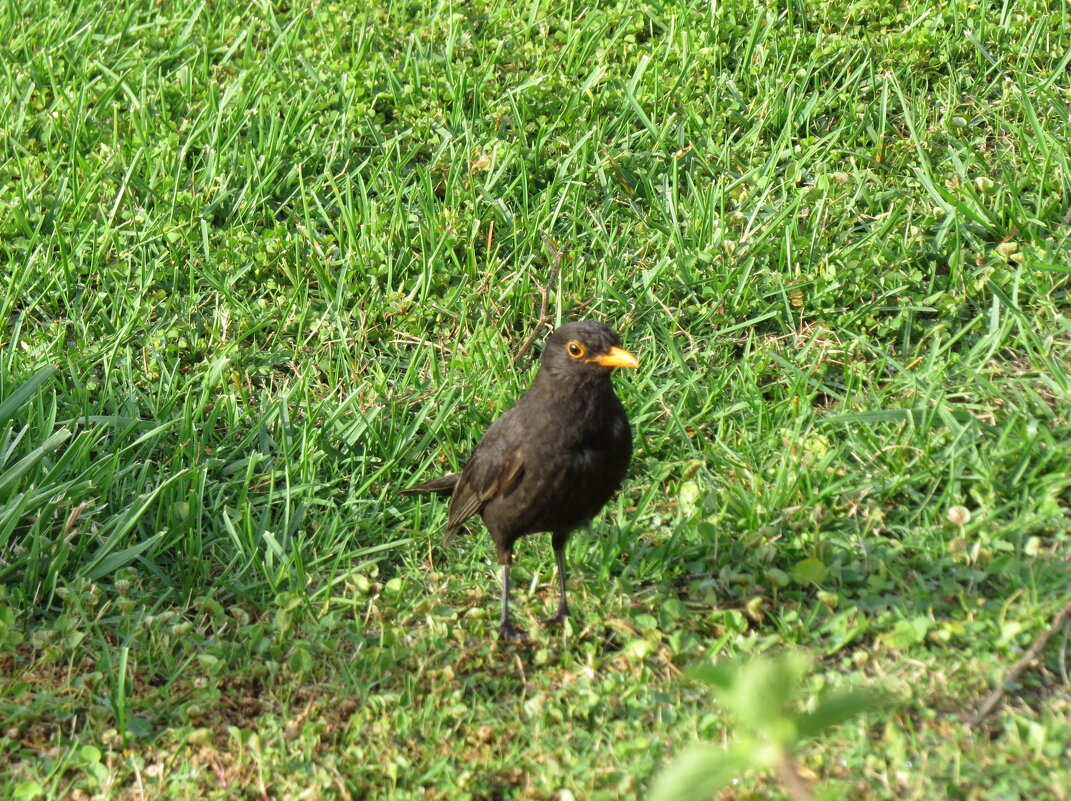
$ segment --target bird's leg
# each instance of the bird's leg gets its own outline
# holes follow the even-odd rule
[[[543,621],[543,625],[560,625],[570,614],[566,591],[565,547],[568,539],[568,534],[560,537],[555,533],[552,541],[557,567],[557,571],[560,594],[558,608],[555,615]]]
[[[500,639],[507,642],[517,642],[523,640],[524,634],[512,626],[509,611],[509,572],[512,553],[501,554],[502,570]]]

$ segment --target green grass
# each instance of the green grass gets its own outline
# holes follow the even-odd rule
[[[813,743],[798,760],[835,798],[1061,799],[1071,784],[1065,633],[1058,634],[982,728],[967,731],[962,721],[1071,598],[1071,298],[1071,9],[1063,2],[543,3],[210,3],[32,2],[0,11],[0,320],[0,794],[20,798],[359,798],[586,799],[643,797],[657,772],[694,741],[732,741],[730,717],[680,671],[699,661],[803,650],[819,659],[808,691],[864,685],[890,694],[887,706]],[[536,365],[512,357],[535,326],[553,258],[543,236],[565,252],[548,300],[554,322],[594,316],[618,328],[643,369],[615,379],[637,435],[630,479],[592,527],[569,544],[575,621],[559,635],[534,624],[555,602],[552,552],[544,536],[521,544],[515,575],[516,619],[533,633],[529,648],[497,646],[492,547],[480,526],[442,546],[443,502],[396,497],[395,490],[462,464],[481,433],[528,385]],[[724,798],[788,798],[774,777],[744,776]]]

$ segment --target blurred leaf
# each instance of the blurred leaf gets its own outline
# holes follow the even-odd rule
[[[706,663],[692,667],[687,672],[688,676],[698,681],[706,684],[716,689],[728,689],[733,683],[738,669],[737,665],[731,662],[721,662],[719,663]]]
[[[302,646],[296,646],[291,655],[289,661],[289,666],[291,671],[298,674],[306,673],[312,669],[314,665],[314,660],[312,655],[308,649]]]
[[[812,557],[803,560],[796,564],[792,573],[794,579],[799,583],[818,584],[822,582],[827,574],[827,569],[824,563],[816,558]]]
[[[893,648],[903,650],[923,642],[929,629],[929,622],[927,618],[917,617],[912,620],[901,620],[894,626],[893,630],[884,634],[881,639]]]
[[[651,801],[705,801],[750,767],[750,761],[740,749],[725,749],[719,746],[705,744],[690,747],[659,775],[652,788],[650,796]]]
[[[764,572],[765,578],[770,584],[777,588],[783,588],[789,584],[789,575],[784,571],[775,567],[769,567]]]
[[[719,694],[719,701],[734,712],[740,722],[751,729],[770,735],[785,715],[784,706],[788,699],[798,692],[800,680],[812,664],[810,658],[800,653],[786,653],[774,659],[759,658],[740,665],[733,692]]]
[[[31,801],[44,795],[44,788],[38,782],[23,782],[15,786],[13,792],[13,799],[16,801]]]
[[[131,735],[139,739],[144,739],[150,737],[154,731],[152,723],[148,718],[135,716],[128,720],[126,726],[126,732]]]
[[[811,658],[799,653],[786,653],[774,658],[758,658],[744,662],[730,662],[700,665],[688,671],[691,677],[712,687],[720,704],[732,712],[741,723],[754,731],[769,734],[775,729],[780,730],[778,722],[786,719],[784,705],[798,690],[800,681],[811,665]]]
[[[797,718],[797,732],[800,739],[812,738],[831,728],[840,724],[861,713],[881,707],[884,697],[869,690],[856,689],[834,693],[820,700],[818,707],[812,712],[803,714]]]

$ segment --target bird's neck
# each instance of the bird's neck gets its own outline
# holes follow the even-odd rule
[[[532,385],[531,390],[548,398],[551,403],[570,405],[574,404],[583,405],[599,402],[605,393],[613,393],[613,387],[608,375],[597,374],[581,376],[571,375],[567,381],[556,380],[554,373],[541,369]]]

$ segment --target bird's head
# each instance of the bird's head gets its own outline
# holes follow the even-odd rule
[[[541,370],[546,370],[552,374],[594,377],[607,376],[613,367],[637,368],[640,364],[633,355],[620,347],[620,339],[617,333],[607,325],[592,319],[564,324],[553,332],[546,342],[541,361]]]

